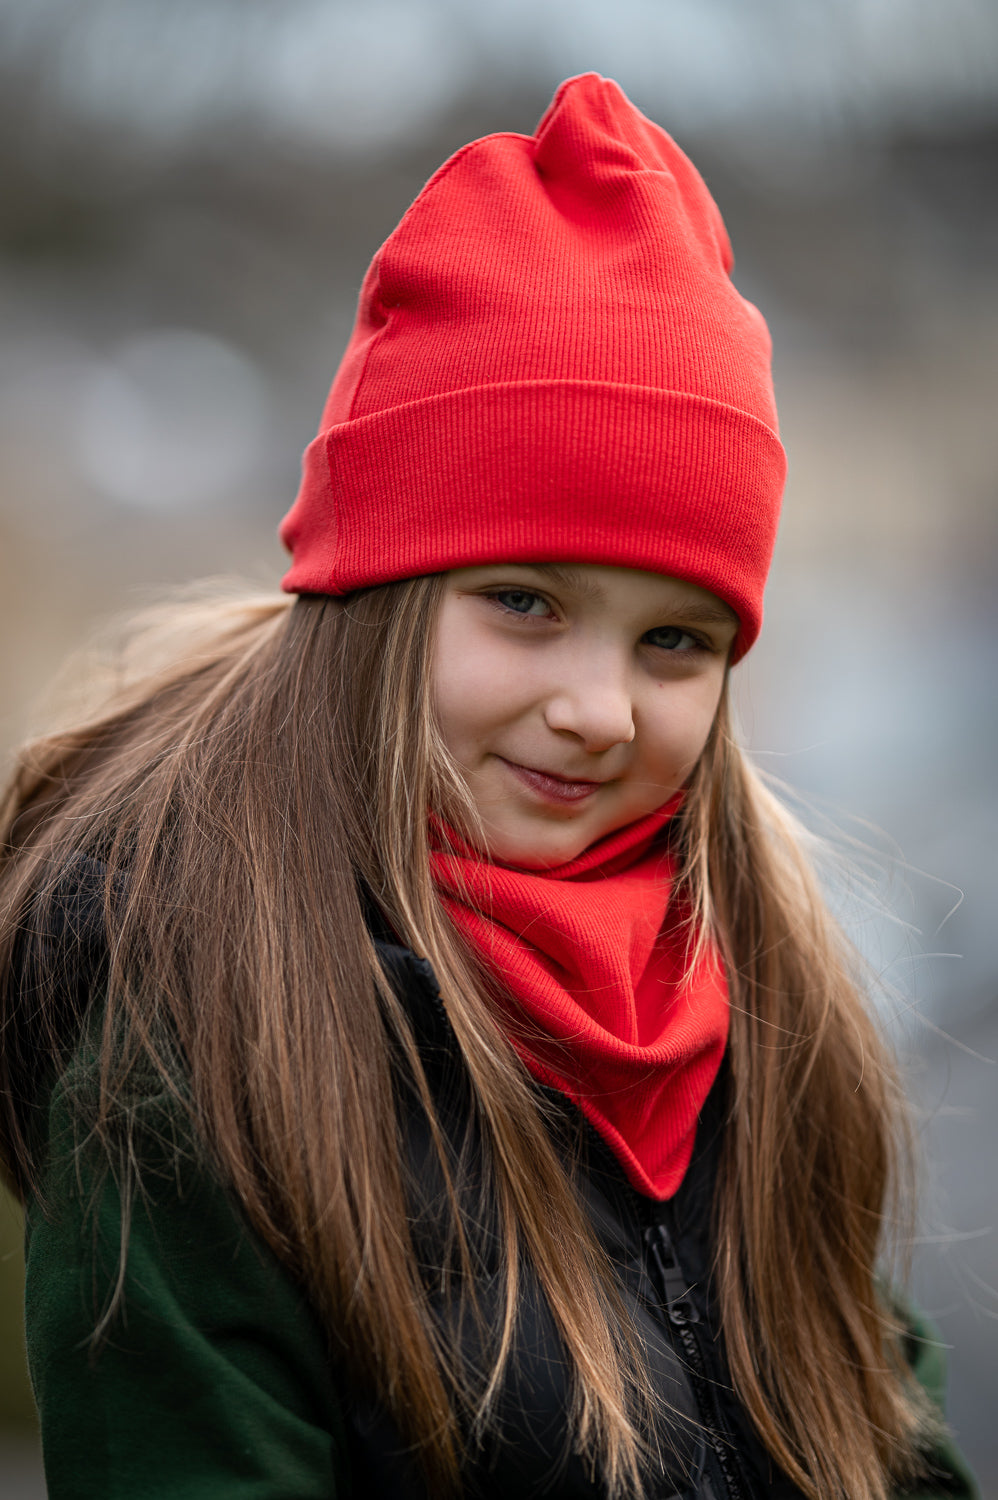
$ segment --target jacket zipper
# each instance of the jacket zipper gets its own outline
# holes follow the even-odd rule
[[[699,1313],[689,1294],[691,1289],[681,1270],[670,1235],[662,1222],[645,1225],[643,1236],[664,1300],[664,1306],[685,1356],[692,1378],[697,1404],[704,1418],[703,1429],[705,1439],[716,1459],[729,1500],[745,1500],[745,1492],[732,1462],[732,1444],[726,1430],[707,1374],[705,1361],[694,1326],[700,1322]]]
[[[715,1397],[698,1337],[691,1326],[700,1322],[700,1314],[690,1294],[691,1286],[684,1276],[667,1226],[661,1221],[648,1222],[646,1203],[630,1184],[621,1184],[630,1203],[658,1281],[664,1307],[685,1355],[705,1441],[715,1457],[728,1500],[752,1500],[733,1464],[734,1444]],[[612,1179],[620,1183],[621,1172],[619,1164],[589,1119],[575,1106],[591,1151],[604,1162]],[[565,1097],[551,1087],[541,1087],[543,1092],[562,1105]]]

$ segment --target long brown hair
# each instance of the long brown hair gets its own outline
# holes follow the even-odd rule
[[[648,1412],[657,1405],[608,1267],[550,1135],[536,1092],[499,1026],[478,972],[444,915],[429,874],[427,809],[468,805],[434,727],[428,679],[439,576],[373,588],[346,601],[242,599],[186,611],[183,649],[161,651],[176,625],[136,638],[137,672],[126,671],[97,715],[24,748],[0,812],[1,1155],[17,1192],[31,1193],[39,1173],[26,1120],[40,1079],[63,1059],[88,1018],[87,1003],[52,976],[50,933],[66,870],[83,855],[100,863],[108,947],[99,1043],[100,1086],[90,1125],[114,1152],[142,1070],[176,1098],[262,1237],[307,1288],[339,1356],[387,1402],[440,1490],[458,1486],[463,1445],[485,1435],[515,1335],[521,1267],[528,1259],[539,1277],[574,1372],[573,1442],[615,1494],[640,1493]],[[675,830],[697,939],[719,941],[732,985],[731,1107],[717,1200],[717,1273],[732,1377],[770,1453],[814,1500],[882,1500],[908,1463],[919,1412],[901,1374],[896,1328],[877,1290],[876,1269],[904,1125],[897,1081],[859,989],[849,949],[826,911],[791,820],[763,787],[732,739],[724,699]],[[402,1074],[429,1118],[453,1219],[450,1256],[474,1318],[475,1253],[461,1165],[438,1122],[409,1017],[381,971],[363,911],[372,900],[399,938],[432,963],[462,1053],[485,1159],[480,1191],[501,1234],[504,1308],[486,1372],[470,1372],[430,1311],[409,1233],[398,1121],[390,1106]]]

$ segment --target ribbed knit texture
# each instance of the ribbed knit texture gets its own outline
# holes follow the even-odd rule
[[[770,341],[763,319],[730,282],[731,249],[720,215],[697,171],[667,134],[639,113],[615,84],[591,73],[563,84],[533,137],[502,133],[470,143],[439,169],[377,254],[364,281],[355,329],[326,404],[318,436],[306,453],[301,491],[280,532],[294,559],[283,586],[290,591],[341,593],[378,582],[487,561],[569,561],[633,567],[684,577],[731,602],[742,624],[734,655],[741,655],[757,634],[785,472],[769,369]]]
[[[686,913],[672,897],[674,862],[660,836],[681,799],[681,794],[658,811],[604,838],[565,865],[538,874],[485,862],[449,830],[440,830],[432,860],[435,880],[449,914],[514,1004],[507,1014],[510,1038],[533,1076],[572,1098],[614,1151],[634,1188],[660,1200],[676,1192],[690,1160],[698,1116],[720,1066],[728,1031],[728,995],[722,964],[713,952],[689,973]]]

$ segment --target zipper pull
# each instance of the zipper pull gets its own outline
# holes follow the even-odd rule
[[[689,1296],[690,1289],[679,1266],[669,1234],[663,1223],[645,1226],[644,1237],[650,1259],[656,1269],[661,1284],[670,1321],[679,1326],[700,1321],[699,1312]]]

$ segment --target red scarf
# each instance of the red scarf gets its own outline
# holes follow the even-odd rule
[[[448,913],[520,1009],[509,1016],[512,1043],[535,1078],[573,1099],[614,1151],[632,1185],[646,1195],[663,1200],[676,1192],[690,1160],[699,1113],[719,1069],[729,1029],[727,986],[719,957],[713,952],[687,975],[685,912],[671,899],[675,860],[657,837],[679,805],[681,794],[655,812],[603,838],[573,860],[548,871],[533,872],[486,862],[449,830],[439,827],[441,844],[432,854],[432,872]]]

